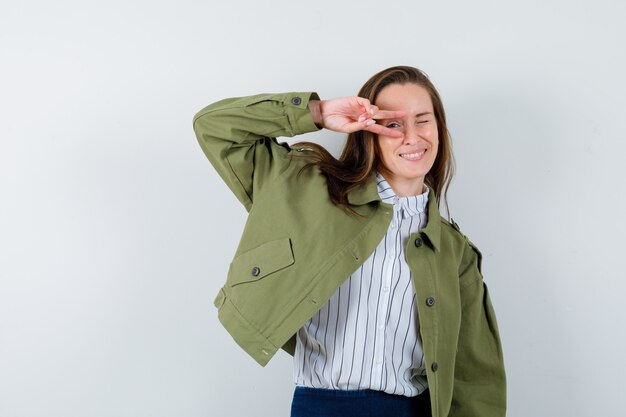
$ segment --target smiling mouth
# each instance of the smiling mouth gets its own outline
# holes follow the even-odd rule
[[[416,152],[399,154],[399,156],[407,160],[412,161],[420,160],[427,151],[427,149],[425,149]]]

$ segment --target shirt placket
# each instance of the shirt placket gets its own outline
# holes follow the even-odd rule
[[[397,270],[396,259],[399,246],[397,240],[400,236],[398,234],[401,206],[395,198],[393,208],[394,214],[389,228],[387,232],[385,265],[381,285],[381,302],[377,311],[377,315],[380,319],[377,324],[377,332],[375,354],[374,381],[381,381],[385,357],[386,331],[386,321],[390,300],[393,281],[393,272]]]

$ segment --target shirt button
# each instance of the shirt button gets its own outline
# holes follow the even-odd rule
[[[260,274],[260,268],[256,266],[254,267],[253,267],[251,271],[251,275],[256,277],[257,276]]]
[[[301,104],[302,100],[300,97],[296,96],[291,99],[291,103],[296,106]]]
[[[426,301],[426,305],[429,307],[432,307],[435,303],[435,299],[432,297],[427,297]]]
[[[384,292],[388,292],[389,291],[389,287],[384,287],[383,290]]]
[[[415,239],[415,243],[414,241],[416,247],[419,248],[423,245],[423,240],[419,237]]]
[[[437,372],[438,368],[438,366],[437,362],[433,362],[431,366],[431,370],[434,372]]]
[[[379,330],[383,330],[384,329],[384,325],[382,324],[380,325],[379,326]]]

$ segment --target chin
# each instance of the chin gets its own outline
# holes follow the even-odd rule
[[[404,178],[408,180],[417,180],[424,179],[427,173],[427,171],[425,172],[401,172],[394,174],[398,177]]]

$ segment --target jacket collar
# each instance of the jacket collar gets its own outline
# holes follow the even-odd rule
[[[422,229],[421,233],[426,236],[435,251],[440,251],[441,235],[441,219],[437,202],[437,197],[431,187],[427,205],[428,219],[427,225]],[[375,201],[382,203],[378,193],[376,173],[373,169],[369,175],[366,183],[359,187],[348,192],[348,202],[352,205],[363,205]]]
[[[421,230],[422,234],[426,235],[435,251],[440,251],[441,235],[441,219],[437,203],[437,199],[433,189],[429,191],[432,193],[429,197],[427,205],[428,217],[427,225]]]
[[[378,192],[376,175],[376,171],[372,170],[369,175],[366,183],[352,190],[348,194],[348,202],[352,205],[363,205],[373,201],[381,201]]]

